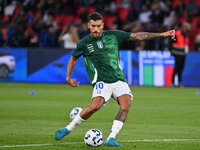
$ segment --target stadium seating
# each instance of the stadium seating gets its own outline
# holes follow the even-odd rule
[[[62,22],[63,22],[63,16],[59,15],[54,17],[54,21],[58,24]]]
[[[4,15],[2,15],[2,22],[4,23],[8,20],[8,16]]]
[[[118,15],[120,19],[120,20],[125,21],[127,20],[129,12],[131,11],[130,8],[119,8],[118,11]]]
[[[104,19],[104,23],[106,28],[110,29],[110,27],[117,19],[117,17],[115,16],[105,16]]]
[[[96,8],[94,7],[90,7],[86,9],[87,14],[88,13],[91,13],[96,11]]]
[[[62,22],[61,28],[63,29],[70,23],[72,23],[73,17],[74,16],[64,16]]]

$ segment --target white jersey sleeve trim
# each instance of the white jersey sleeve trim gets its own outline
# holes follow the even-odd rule
[[[93,84],[97,81],[97,77],[98,77],[96,68],[95,68],[93,64],[92,65],[94,68],[95,73],[94,76],[92,83]]]

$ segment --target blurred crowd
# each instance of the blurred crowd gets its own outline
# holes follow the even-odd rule
[[[180,29],[184,21],[190,22],[192,29],[189,34],[190,42],[189,49],[195,51],[200,51],[200,13],[199,9],[200,5],[200,0],[5,0],[0,0],[0,47],[31,47],[54,48],[62,48],[71,49],[75,48],[77,41],[89,34],[87,27],[87,17],[89,13],[96,11],[101,13],[104,16],[105,30],[115,30],[117,29],[132,32],[161,32],[172,29]],[[160,39],[138,42],[128,42],[122,45],[121,48],[128,49],[140,50],[144,49],[149,50],[169,50],[169,39],[164,39],[160,38]]]

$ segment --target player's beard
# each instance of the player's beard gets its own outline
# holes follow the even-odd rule
[[[100,37],[100,32],[93,32],[92,35],[95,39],[96,38]]]

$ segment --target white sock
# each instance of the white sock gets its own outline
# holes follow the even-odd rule
[[[84,121],[86,121],[80,117],[80,114],[76,115],[75,117],[70,124],[65,127],[70,131],[72,131],[75,127],[77,125],[83,122]]]
[[[122,127],[124,123],[120,121],[116,120],[114,120],[113,123],[110,135],[108,136],[107,140],[110,138],[115,138],[117,134],[118,134]]]

